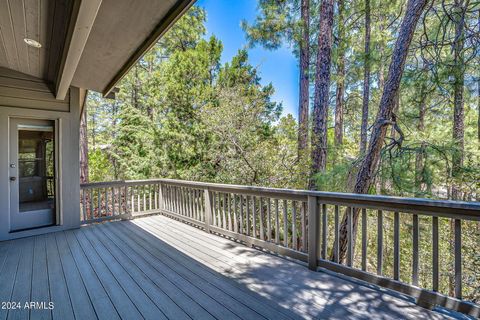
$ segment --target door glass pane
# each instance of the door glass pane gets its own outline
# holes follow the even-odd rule
[[[53,210],[55,205],[55,190],[54,181],[55,163],[54,156],[55,152],[54,147],[54,134],[53,125],[46,125],[44,126],[19,126],[18,131],[18,162],[19,184],[19,206],[20,212],[34,211],[39,210]]]

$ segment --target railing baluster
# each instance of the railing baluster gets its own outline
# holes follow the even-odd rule
[[[159,209],[164,209],[164,191],[163,186],[164,185],[160,184],[158,185],[159,195],[158,193],[159,204]]]
[[[239,195],[240,202],[239,206],[240,206],[239,216],[240,220],[240,224],[239,229],[240,234],[244,234],[244,199],[242,194]]]
[[[173,187],[174,195],[172,200],[173,200],[174,207],[174,211],[179,214],[181,214],[181,203],[179,199],[180,199],[180,191],[179,187]]]
[[[400,272],[400,220],[399,218],[400,216],[398,211],[394,212],[394,258],[393,273],[393,277],[395,280],[399,280]]]
[[[212,193],[207,189],[204,190],[205,211],[205,230],[208,232],[210,232],[210,227],[212,219],[212,212],[213,214],[212,207]]]
[[[438,217],[434,216],[433,218],[432,216],[432,287],[433,291],[438,291],[439,287],[439,246]]]
[[[109,203],[108,192],[109,188],[105,188],[104,191],[104,196],[105,194],[104,198],[105,214],[103,215],[108,216],[109,216]]]
[[[131,216],[131,212],[129,212],[130,209],[128,203],[128,197],[129,199],[128,191],[129,189],[127,185],[125,185],[124,190],[124,214],[128,214],[130,218]]]
[[[89,193],[90,195],[90,219],[93,219],[94,217],[94,189],[92,188]]]
[[[98,188],[97,191],[97,211],[98,209],[97,217],[101,217],[101,195],[100,188]],[[94,217],[95,219],[95,216]]]
[[[168,201],[168,210],[173,212],[174,211],[173,208],[173,199],[172,195],[173,189],[172,191],[172,186],[168,185],[167,184]]]
[[[218,226],[217,224],[217,220],[216,209],[217,205],[218,197],[216,192],[212,192],[212,197],[214,198],[210,201],[212,201],[212,210],[213,224],[214,226]]]
[[[184,188],[184,212],[186,217],[191,217],[190,212],[190,208],[189,200],[190,202],[189,195],[189,188]]]
[[[203,209],[202,208],[202,199],[200,195],[201,195],[201,190],[196,189],[196,207],[198,219],[200,221],[204,221]]]
[[[280,235],[279,216],[279,203],[278,199],[273,200],[275,201],[275,243],[278,245],[280,242]]]
[[[412,246],[413,250],[412,255],[412,284],[416,286],[418,285],[418,281],[419,261],[419,224],[418,215],[413,213],[412,218]]]
[[[226,195],[227,194],[223,193],[222,202],[222,228],[226,229],[227,228],[226,213]]]
[[[283,226],[284,236],[284,246],[287,247],[288,247],[288,220],[287,207],[288,203],[287,200],[283,200],[283,220],[284,228]]]
[[[189,202],[188,202],[190,214],[190,218],[197,220],[196,219],[196,218],[194,210],[194,193],[193,195],[194,190],[190,188],[188,190],[188,194]]]
[[[177,192],[176,191],[176,187],[174,186],[170,186],[170,193],[171,211],[173,212],[177,212],[177,205],[176,196]]]
[[[347,210],[347,260],[347,264],[350,268],[351,267],[353,263],[353,234],[352,236],[353,230],[353,216],[352,207],[348,207]]]
[[[265,240],[264,225],[264,199],[265,198],[261,197],[259,199],[259,220],[260,234],[260,238],[261,240]]]
[[[195,189],[193,191],[193,197],[194,215],[196,220],[201,221],[199,206],[200,201],[199,203],[198,191],[199,190]]]
[[[237,194],[233,194],[233,202],[234,208],[233,212],[234,228],[234,232],[238,233],[239,231],[238,225],[237,208]]]
[[[185,216],[191,218],[190,203],[190,189],[187,187],[185,187],[184,190],[184,208]]]
[[[301,228],[302,236],[301,240],[302,240],[301,246],[301,250],[305,252],[307,251],[307,240],[306,221],[307,207],[307,203],[302,201],[301,204]]]
[[[322,245],[321,256],[323,259],[327,259],[327,231],[328,227],[327,216],[327,206],[326,204],[322,204]]]
[[[137,185],[136,189],[137,197],[137,212],[141,212],[141,203],[140,198],[141,200],[140,195],[140,189]]]
[[[112,187],[111,191],[112,193],[112,216],[115,216],[115,206],[116,202],[115,193],[115,187]]]
[[[228,218],[228,230],[232,231],[233,229],[232,220],[231,199],[231,195],[230,192],[227,196]]]
[[[340,233],[339,217],[339,209],[338,205],[335,205],[334,210],[334,220],[335,228],[334,232],[335,232],[334,238],[335,236],[334,245],[334,262],[338,263],[339,261],[339,237]]]
[[[87,217],[86,204],[86,190],[84,189],[85,190],[81,190],[82,196],[82,221],[84,221],[88,219]]]
[[[362,270],[365,271],[367,270],[367,220],[367,210],[363,208],[362,211]]]
[[[270,241],[272,240],[272,236],[271,219],[271,199],[269,198],[267,198],[267,240]]]
[[[192,191],[192,210],[194,219],[199,220],[200,220],[199,216],[198,215],[198,204],[197,191],[198,190],[194,189]]]
[[[149,205],[148,209],[151,210],[152,210],[152,198],[151,187],[153,186],[149,185],[147,186],[148,190],[148,201]]]
[[[249,237],[251,235],[250,224],[250,197],[248,196],[246,196],[246,233]]]
[[[146,203],[146,192],[145,188],[146,190],[145,184],[142,188],[143,198],[143,211],[144,211],[148,210],[145,208],[147,208]]]
[[[175,200],[177,205],[177,209],[176,212],[181,215],[182,213],[182,189],[181,187],[177,187],[175,188],[176,192],[176,198]]]
[[[205,198],[201,197],[201,190],[197,191],[199,192],[199,210],[201,218],[201,221],[206,221],[205,218],[205,206],[204,199]]]
[[[184,210],[183,193],[183,189],[182,187],[178,187],[178,212],[180,215],[184,215]]]
[[[253,223],[252,222],[253,228],[253,237],[256,238],[257,238],[256,223],[256,197],[254,196],[252,196],[253,206],[253,211],[252,215]]]
[[[172,187],[169,185],[165,186],[167,187],[168,201],[167,199],[168,204],[166,205],[168,205],[168,209],[169,211],[173,211],[172,204]]]
[[[462,233],[461,222],[463,222],[459,219],[454,219],[454,244],[455,278],[455,297],[458,299],[462,299],[462,252],[461,231]]]
[[[135,209],[134,196],[134,191],[135,189],[132,185],[131,190],[131,213],[133,214],[135,212],[134,207]]]
[[[377,213],[377,274],[382,276],[383,272],[383,214],[382,210],[378,210]]]
[[[292,247],[294,250],[298,250],[297,230],[296,224],[297,220],[297,205],[296,201],[292,201]]]

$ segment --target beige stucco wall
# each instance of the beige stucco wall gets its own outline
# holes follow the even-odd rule
[[[48,86],[40,80],[18,74],[14,74],[0,69],[0,241],[78,227],[80,223],[79,200],[80,195],[79,174],[79,135],[80,89],[71,87],[65,101],[56,101]],[[57,170],[58,178],[58,210],[59,218],[58,225],[54,226],[10,233],[10,220],[9,141],[9,118],[29,118],[55,120],[58,128],[58,160],[59,166]]]

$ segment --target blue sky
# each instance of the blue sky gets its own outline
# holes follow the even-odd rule
[[[241,21],[246,20],[249,22],[253,22],[256,16],[257,0],[197,0],[196,5],[205,8],[207,15],[207,22],[206,24],[208,37],[213,34],[223,42],[224,49],[222,57],[222,62],[230,61],[240,48],[244,48],[247,44],[246,36],[241,27]],[[297,61],[290,48],[286,45],[278,50],[272,51],[266,50],[258,46],[249,50],[249,57],[250,63],[258,68],[261,77],[264,84],[272,83],[276,91],[272,99],[278,102],[282,102],[284,109],[284,114],[290,113],[296,117],[297,116],[298,94],[298,80],[299,74]]]

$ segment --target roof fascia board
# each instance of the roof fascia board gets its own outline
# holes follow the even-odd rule
[[[83,52],[93,25],[100,7],[102,0],[84,0],[75,2],[69,27],[69,36],[65,44],[62,59],[57,78],[56,85],[56,99],[64,100],[71,83]]]

